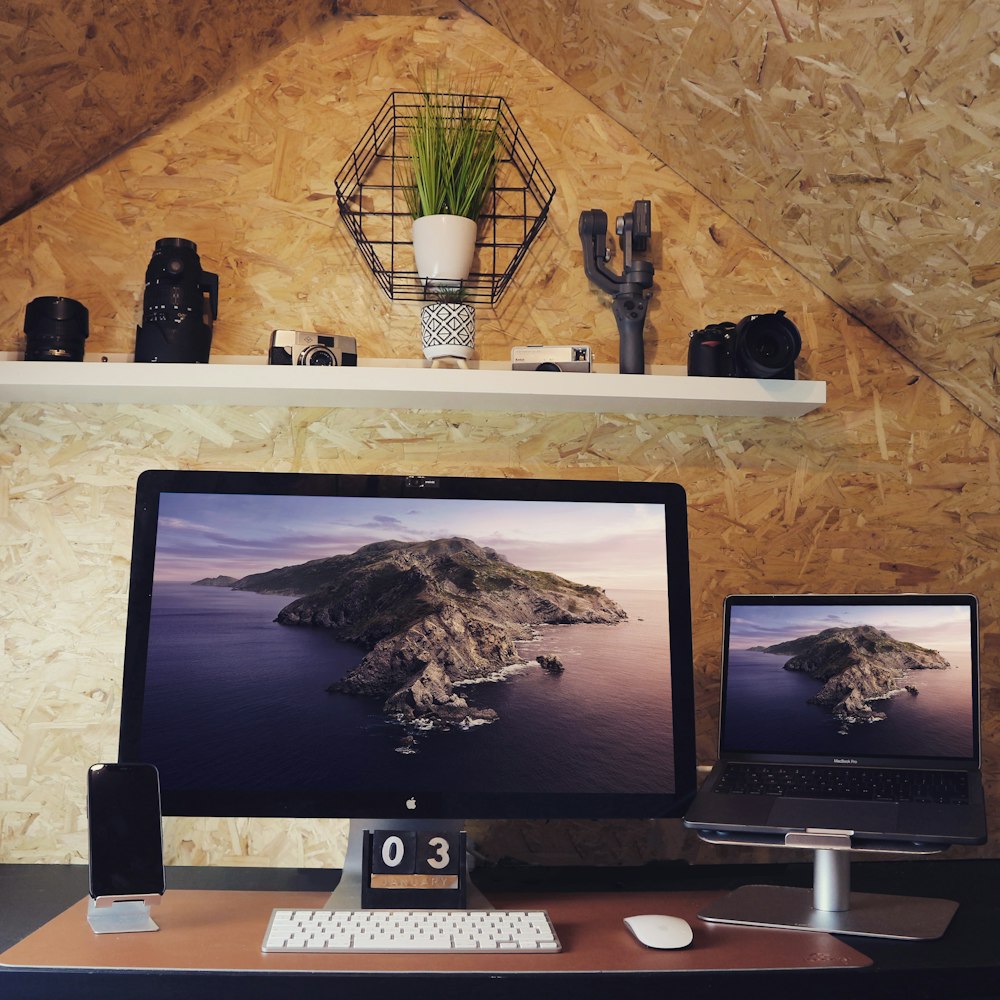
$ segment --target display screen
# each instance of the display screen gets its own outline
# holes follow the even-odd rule
[[[677,815],[694,788],[686,529],[683,492],[673,485],[370,476],[362,477],[177,472],[145,474],[139,485],[127,648],[122,735],[122,757],[156,764],[166,812],[205,815],[453,816],[457,817]]]
[[[146,764],[101,763],[92,766],[88,772],[88,828],[90,893],[93,897],[155,895],[164,893],[160,804],[156,769]]]
[[[729,598],[727,609],[722,747],[724,753],[772,754],[900,760],[918,758],[970,761],[977,759],[977,628],[975,599],[967,596],[896,595],[888,596]]]

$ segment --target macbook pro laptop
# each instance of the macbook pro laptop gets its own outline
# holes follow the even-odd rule
[[[978,625],[976,598],[968,595],[735,596],[725,599],[719,758],[683,821],[708,839],[737,839],[736,834],[764,835],[763,842],[794,843],[794,837],[816,831],[846,833],[854,846],[898,842],[914,845],[978,844],[986,841],[985,809],[980,773]]]

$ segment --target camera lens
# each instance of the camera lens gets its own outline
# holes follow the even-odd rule
[[[25,361],[82,361],[84,356],[84,343],[89,333],[89,314],[87,308],[74,299],[58,296],[44,296],[33,299],[26,307],[24,325],[26,340]]]
[[[218,275],[203,270],[194,241],[179,237],[158,238],[146,271],[143,301],[142,324],[137,327],[135,357],[136,362],[164,362],[205,363],[209,361],[212,336],[212,324],[218,313]]]
[[[736,327],[732,342],[733,360],[738,374],[759,378],[788,377],[793,365],[801,350],[801,337],[797,328],[782,311],[771,314],[757,315],[745,317]]]
[[[318,366],[336,366],[337,362],[336,357],[327,347],[319,345],[311,345],[303,350],[298,359],[297,364],[301,365]]]

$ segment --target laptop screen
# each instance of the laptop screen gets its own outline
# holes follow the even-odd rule
[[[978,624],[975,598],[968,596],[737,596],[726,600],[723,657],[723,691],[720,730],[720,756],[750,755],[832,759],[848,763],[886,760],[978,766]]]

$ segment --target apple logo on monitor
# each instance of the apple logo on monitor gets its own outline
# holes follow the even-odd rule
[[[416,799],[412,796],[407,799],[405,805],[408,810],[415,810],[417,805]]]

